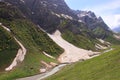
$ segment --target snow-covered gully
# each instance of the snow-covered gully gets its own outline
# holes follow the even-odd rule
[[[24,60],[26,53],[27,50],[26,49],[22,44],[23,43],[20,43],[14,36],[14,38],[18,44],[19,44],[21,48],[19,49],[17,54],[10,66],[5,69],[6,71],[10,71],[11,70],[16,66],[17,66],[18,62],[22,62]]]
[[[52,34],[48,34],[48,35],[55,43],[56,41],[56,45],[57,44],[64,49],[64,53],[58,58],[59,62],[63,63],[67,63],[76,62],[76,61],[89,59],[95,56],[99,54],[99,52],[94,52],[90,50],[91,51],[79,48],[68,42],[61,37],[61,34],[59,30],[55,30],[57,31],[55,33],[51,35]],[[90,56],[93,55],[94,55],[94,56]]]
[[[14,37],[15,40],[19,45],[21,47],[18,51],[16,56],[13,61],[10,65],[11,66],[9,66],[6,68],[5,69],[6,71],[10,71],[11,70],[16,66],[17,66],[18,62],[22,62],[24,59],[27,51],[25,47],[24,47],[22,43],[19,42],[21,41],[19,41]],[[2,24],[1,22],[0,24],[3,28],[9,32],[11,32],[11,30],[3,25]]]

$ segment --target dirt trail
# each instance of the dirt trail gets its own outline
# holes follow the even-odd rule
[[[57,66],[50,71],[46,72],[47,73],[39,74],[37,75],[24,78],[16,79],[17,80],[41,80],[48,77],[49,76],[53,75],[54,74],[60,70],[62,70],[60,69],[68,64],[61,64]]]

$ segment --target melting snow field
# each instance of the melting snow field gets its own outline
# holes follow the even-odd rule
[[[48,34],[49,37],[61,47],[64,49],[64,53],[58,58],[59,62],[64,63],[69,63],[78,61],[82,59],[87,60],[85,59],[90,59],[91,58],[90,55],[98,54],[98,52],[94,52],[79,48],[73,45],[62,38],[61,35],[60,31],[56,30],[56,32],[55,33],[51,35],[52,34]]]
[[[21,48],[19,49],[17,54],[10,66],[5,69],[7,71],[9,71],[12,70],[16,65],[17,67],[18,61],[22,62],[24,60],[26,53],[27,50],[26,49],[22,44],[21,42],[20,44],[20,40],[19,42],[14,36],[15,41],[18,43]],[[0,23],[0,24],[3,28],[9,32],[11,32],[10,29],[2,25],[2,23]]]

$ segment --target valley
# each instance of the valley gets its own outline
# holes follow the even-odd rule
[[[95,13],[91,11],[74,10],[69,7],[64,0],[8,0],[0,0],[0,80],[57,80],[120,80],[119,76],[120,72],[119,66],[120,52],[119,47],[120,49],[120,34],[112,31],[102,18]]]

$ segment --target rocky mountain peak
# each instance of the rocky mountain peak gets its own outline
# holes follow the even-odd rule
[[[91,30],[96,31],[94,30],[98,28],[99,27],[103,29],[103,30],[107,30],[109,29],[107,25],[104,22],[101,17],[98,18],[95,14],[94,12],[90,11],[82,11],[78,10],[76,11],[69,8],[67,4],[66,4],[64,0],[4,0],[4,1],[9,3],[19,8],[20,10],[26,17],[27,18],[31,20],[37,25],[38,25],[47,32],[52,33],[56,30],[58,29],[62,29],[60,30],[63,31],[62,26],[64,26],[64,28],[67,28],[76,33],[80,33],[80,30],[76,28],[80,27],[80,28],[84,26],[79,26],[82,24],[87,25],[83,27],[86,28],[86,27]],[[73,26],[77,26],[75,27],[73,29]]]
[[[101,16],[99,16],[98,19],[99,21],[104,22]]]
[[[108,30],[109,28],[108,27],[104,22],[102,18],[103,17],[97,17],[94,12],[90,11],[78,11],[80,10],[76,11],[77,16],[78,16],[80,21],[86,24],[89,28],[93,30],[95,28],[99,26],[97,25],[103,24],[99,27],[101,27]]]

